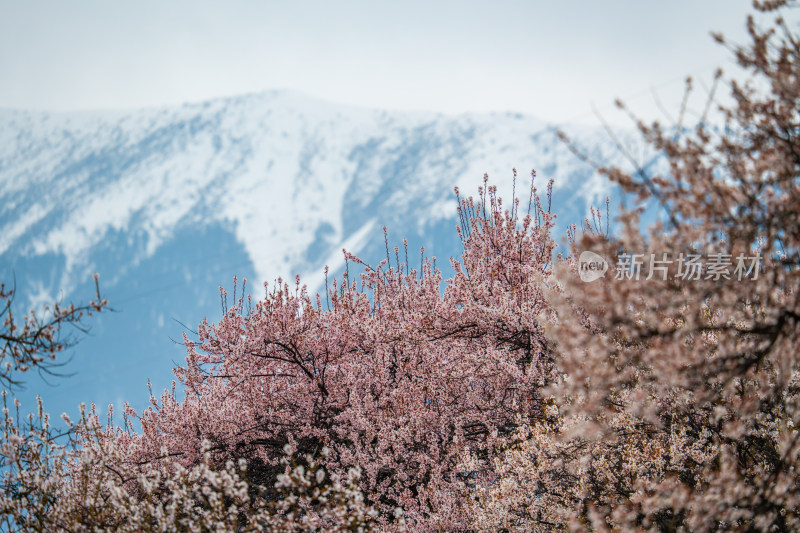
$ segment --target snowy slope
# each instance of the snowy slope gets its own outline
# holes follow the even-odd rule
[[[92,272],[101,272],[105,294],[119,312],[99,319],[92,338],[81,344],[67,370],[78,376],[60,382],[48,395],[68,410],[82,399],[107,403],[129,398],[141,406],[143,384],[149,376],[158,388],[168,382],[172,361],[182,361],[182,348],[169,342],[184,332],[170,317],[191,327],[204,316],[219,316],[218,285],[229,286],[233,274],[260,283],[300,273],[311,288],[319,288],[325,263],[340,273],[342,248],[375,260],[383,249],[383,224],[397,241],[403,237],[441,257],[456,254],[454,185],[472,194],[486,171],[507,197],[510,193],[512,167],[518,168],[524,183],[531,168],[537,168],[540,186],[555,177],[555,205],[562,222],[577,222],[585,215],[588,202],[598,203],[608,188],[555,137],[552,126],[533,118],[511,113],[451,116],[428,113],[403,113],[351,108],[319,101],[295,93],[275,91],[171,108],[95,113],[58,113],[0,110],[0,270],[4,280],[15,277],[23,299],[36,305],[56,298],[85,300],[90,296],[88,279]],[[617,157],[602,131],[567,127],[601,161]]]

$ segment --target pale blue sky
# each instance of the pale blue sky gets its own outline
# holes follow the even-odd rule
[[[615,97],[623,97],[645,113],[653,110],[651,87],[657,87],[668,108],[678,99],[686,73],[708,80],[715,65],[726,62],[729,55],[709,38],[709,30],[719,30],[741,41],[749,0],[613,0],[513,1],[293,2],[148,0],[133,2],[1,1],[0,6],[0,107],[62,110],[159,106],[276,88],[294,89],[332,101],[379,108],[433,110],[447,112],[507,110],[523,111],[551,121],[590,121],[592,103],[606,112]]]

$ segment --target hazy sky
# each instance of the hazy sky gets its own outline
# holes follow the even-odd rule
[[[294,89],[332,101],[379,108],[433,110],[446,112],[516,110],[558,122],[592,120],[592,104],[606,112],[617,95],[645,113],[653,109],[652,88],[656,88],[668,107],[675,105],[686,73],[708,81],[715,66],[728,62],[728,53],[708,36],[713,29],[742,41],[749,0],[608,0],[492,1],[294,2],[146,0],[137,2],[0,0],[0,107],[63,110],[157,106],[278,88]]]

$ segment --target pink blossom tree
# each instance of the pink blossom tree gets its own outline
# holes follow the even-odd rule
[[[773,24],[764,30],[748,17],[749,46],[730,46],[739,63],[751,76],[746,83],[731,82],[732,105],[716,105],[711,95],[705,110],[717,109],[724,122],[715,127],[704,112],[694,127],[683,126],[684,110],[675,128],[637,123],[644,139],[667,159],[665,173],[600,168],[610,179],[641,198],[654,200],[667,216],[647,232],[640,231],[638,211],[622,213],[615,233],[599,231],[600,225],[587,221],[583,232],[573,231],[572,256],[561,265],[560,290],[549,292],[546,299],[559,316],[547,333],[562,377],[547,388],[559,406],[558,425],[535,425],[513,442],[499,442],[504,454],[497,484],[475,509],[479,528],[527,531],[534,525],[582,530],[796,531],[800,526],[800,450],[797,346],[800,339],[800,71],[800,36],[779,11],[798,7],[795,1],[754,2],[759,11],[778,14]],[[612,263],[606,278],[586,283],[578,275],[578,255],[590,249]],[[688,267],[690,257],[701,260],[703,268],[697,272]],[[635,261],[641,261],[641,274],[635,275]]]
[[[421,255],[419,270],[400,260],[400,249],[374,268],[347,254],[348,270],[325,297],[311,298],[297,280],[294,288],[282,283],[258,302],[239,296],[218,324],[201,323],[197,341],[187,340],[187,366],[175,370],[186,394],[180,399],[176,383],[140,415],[126,408],[122,427],[101,426],[93,407],[73,427],[66,445],[56,444],[46,414],[20,424],[5,414],[8,445],[2,452],[11,468],[3,510],[19,523],[77,530],[81,527],[138,528],[186,524],[205,512],[202,524],[262,530],[278,523],[287,531],[374,528],[398,530],[470,529],[469,487],[492,479],[494,454],[483,454],[466,470],[461,459],[468,448],[488,450],[483,443],[515,435],[521,425],[552,419],[540,390],[556,375],[551,354],[543,335],[543,323],[554,319],[543,299],[554,247],[550,234],[554,217],[543,208],[533,188],[527,213],[521,217],[519,200],[507,211],[486,178],[477,201],[470,197],[460,202],[463,257],[451,260],[455,275],[444,283],[432,260]],[[126,498],[144,503],[130,519]],[[355,280],[348,272],[357,265],[364,270]],[[133,431],[138,418],[142,433]]]
[[[435,524],[448,530],[466,527],[468,516],[464,509],[463,480],[476,473],[457,469],[463,447],[486,440],[490,434],[511,435],[520,422],[545,417],[540,389],[553,377],[552,360],[542,334],[542,320],[550,319],[540,286],[549,275],[554,244],[550,236],[553,218],[532,194],[532,213],[518,217],[519,202],[505,212],[493,186],[483,185],[478,202],[471,198],[461,201],[463,256],[451,262],[456,274],[442,285],[442,277],[429,258],[421,257],[419,269],[399,260],[400,250],[373,268],[347,253],[348,271],[357,264],[365,269],[356,280],[347,273],[334,283],[324,303],[319,295],[312,300],[298,279],[293,287],[280,283],[259,302],[240,297],[217,324],[201,323],[198,342],[187,340],[187,366],[176,371],[187,393],[183,401],[168,391],[141,415],[142,435],[131,438],[141,441],[140,461],[157,461],[164,447],[187,464],[195,464],[204,439],[220,460],[247,458],[249,478],[269,487],[277,477],[282,450],[286,445],[315,458],[324,447],[330,451],[321,463],[333,473],[360,466],[362,472],[361,485],[369,502],[381,511],[379,519],[387,528],[399,506],[410,524]]]

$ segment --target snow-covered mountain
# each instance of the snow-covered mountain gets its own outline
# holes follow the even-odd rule
[[[21,300],[34,305],[57,299],[87,301],[92,295],[91,273],[100,272],[103,292],[117,311],[94,320],[92,335],[78,346],[64,372],[77,374],[50,387],[31,377],[28,391],[42,392],[52,411],[72,411],[79,401],[147,403],[146,379],[151,378],[155,390],[169,384],[172,364],[183,360],[183,347],[170,342],[207,315],[212,322],[220,314],[218,286],[230,287],[232,276],[247,277],[252,288],[281,276],[291,280],[297,272],[312,289],[320,288],[324,264],[340,274],[343,248],[374,261],[385,255],[381,226],[387,226],[394,241],[407,237],[412,247],[443,258],[458,253],[454,186],[473,194],[486,172],[506,197],[510,196],[512,167],[520,170],[519,188],[526,186],[530,169],[536,168],[541,189],[555,177],[554,205],[562,222],[577,222],[608,192],[604,181],[557,140],[552,125],[515,113],[448,115],[417,112],[389,112],[338,106],[290,92],[276,91],[175,107],[124,112],[64,113],[0,110],[0,275],[4,281],[15,278]],[[568,126],[566,130],[600,161],[618,157],[602,131]]]

